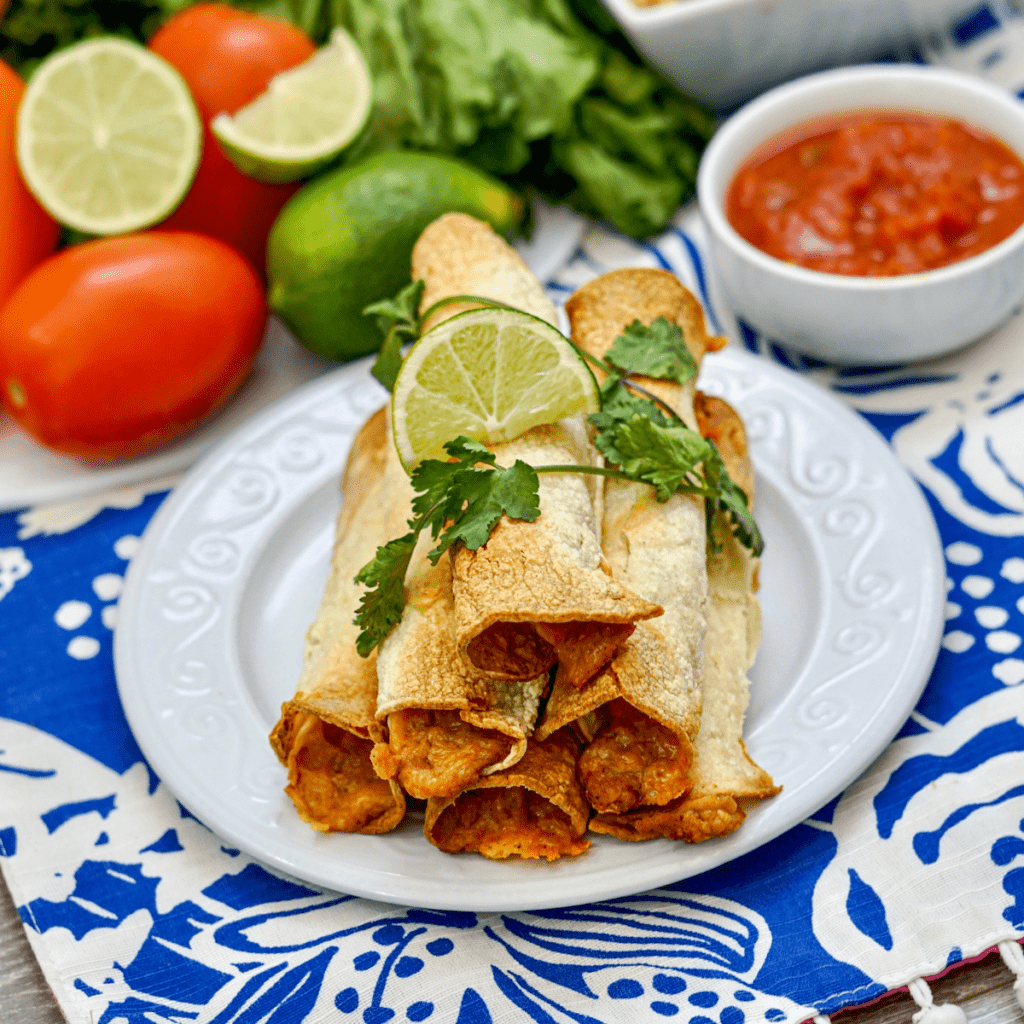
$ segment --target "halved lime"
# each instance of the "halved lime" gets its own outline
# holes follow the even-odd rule
[[[217,114],[210,127],[229,158],[244,174],[265,182],[280,183],[307,177],[334,159],[357,136],[368,116],[372,98],[371,79],[361,51],[344,29],[334,29],[329,42],[304,63],[275,76],[265,92],[233,115]]]
[[[599,389],[592,372],[566,339],[547,322],[520,311],[486,308],[460,314],[432,328],[413,345],[399,373],[393,393],[392,414],[395,443],[403,464],[409,472],[423,458],[445,458],[444,443],[462,434],[484,443],[512,440],[533,427],[583,412],[596,412],[600,407]]]
[[[81,42],[48,58],[39,66],[27,87],[19,109],[17,127],[17,158],[24,180],[44,208],[59,221],[79,231],[100,236],[134,231],[164,219],[180,202],[188,190],[201,158],[203,128],[185,81],[169,63],[137,44],[111,36]]]

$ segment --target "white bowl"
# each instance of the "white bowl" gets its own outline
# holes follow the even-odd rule
[[[1024,160],[1024,105],[1001,89],[962,73],[930,67],[880,64],[821,72],[777,88],[745,106],[720,128],[705,151],[698,172],[698,203],[708,231],[711,264],[725,301],[733,311],[764,334],[802,352],[834,363],[873,365],[913,361],[945,353],[974,340],[1004,321],[1024,297],[1024,226],[988,250],[957,263],[926,272],[889,277],[861,277],[824,273],[790,264],[762,252],[739,235],[724,215],[724,196],[737,170],[760,145],[793,127],[832,114],[861,110],[906,110],[944,115],[971,124],[998,138]]]
[[[651,7],[639,7],[631,0],[602,0],[606,7],[641,54],[678,88],[720,110],[726,110],[772,86],[811,71],[877,58],[934,33],[945,33],[957,21],[978,8],[978,0],[669,0]]]

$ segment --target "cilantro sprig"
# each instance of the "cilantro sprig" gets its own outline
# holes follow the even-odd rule
[[[600,360],[573,344],[579,355],[606,375],[600,388],[602,409],[588,418],[596,430],[594,443],[609,464],[603,467],[567,465],[532,467],[519,460],[509,469],[497,465],[495,455],[481,444],[462,435],[443,445],[450,461],[424,460],[411,474],[414,497],[408,534],[379,547],[375,556],[354,579],[366,587],[354,621],[361,629],[356,650],[366,658],[403,617],[405,578],[420,535],[428,526],[437,545],[426,555],[433,564],[457,542],[474,551],[485,543],[501,517],[533,522],[539,516],[539,474],[568,472],[601,475],[651,485],[662,503],[678,492],[704,498],[709,548],[717,551],[713,527],[719,513],[728,515],[735,538],[759,556],[764,542],[748,507],[746,494],[731,478],[714,443],[687,427],[671,407],[633,380],[632,374],[684,384],[695,378],[698,369],[678,326],[658,317],[649,327],[634,320]],[[424,322],[440,307],[467,302],[500,308],[513,308],[479,296],[452,296],[417,314],[424,288],[420,280],[406,287],[396,297],[370,305],[364,312],[378,317],[386,336],[372,373],[391,391],[401,368],[401,345],[420,336]]]
[[[519,459],[509,469],[496,465],[496,456],[484,446],[462,435],[443,446],[453,461],[423,460],[410,476],[416,495],[412,504],[413,518],[407,522],[411,532],[378,548],[375,556],[354,579],[367,587],[353,623],[361,627],[356,651],[366,658],[401,619],[404,608],[404,580],[420,534],[427,527],[437,544],[427,555],[433,565],[457,541],[474,551],[485,543],[502,515],[531,522],[540,515],[537,471]]]
[[[378,325],[385,337],[370,373],[389,391],[393,391],[403,360],[400,352],[404,344],[419,339],[423,326],[436,311],[450,305],[469,302],[492,308],[516,309],[499,301],[471,295],[446,297],[434,303],[421,315],[417,313],[426,283],[419,279],[405,287],[393,298],[384,299],[366,306],[362,311],[363,315],[376,316]]]

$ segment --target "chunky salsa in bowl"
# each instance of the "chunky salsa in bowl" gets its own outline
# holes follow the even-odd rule
[[[868,111],[848,114],[796,128],[762,147],[744,163],[733,179],[726,197],[727,219],[745,240],[776,258],[822,272],[869,276],[887,276],[931,270],[976,255],[1006,238],[1024,223],[1024,162],[1000,140],[968,124],[938,115],[913,112]]]
[[[911,65],[875,65],[825,72],[789,83],[748,104],[721,127],[705,153],[698,175],[698,199],[708,231],[714,275],[726,302],[743,320],[775,340],[833,363],[878,364],[917,360],[947,352],[981,336],[1009,316],[1024,296],[1024,115],[1019,102],[997,87],[958,72]]]

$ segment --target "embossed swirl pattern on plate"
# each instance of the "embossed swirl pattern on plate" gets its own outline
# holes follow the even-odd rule
[[[188,743],[217,750],[216,760],[230,762],[226,774],[240,781],[241,794],[261,805],[278,795],[280,779],[275,760],[268,763],[266,737],[253,738],[240,723],[237,696],[213,666],[224,663],[223,651],[229,644],[227,610],[235,597],[239,576],[269,525],[281,512],[281,507],[303,490],[300,480],[311,486],[340,469],[341,454],[362,418],[362,405],[370,404],[362,378],[357,386],[343,382],[313,402],[311,409],[300,406],[241,445],[192,498],[192,510],[177,538],[178,555],[172,569],[165,566],[150,576],[152,606],[166,626],[172,652],[163,669],[164,720],[169,728],[176,721]],[[198,523],[207,528],[190,533]]]
[[[832,574],[823,613],[825,643],[820,645],[806,675],[818,681],[799,696],[790,714],[809,745],[803,757],[822,757],[833,740],[825,734],[844,726],[850,719],[851,701],[847,684],[862,674],[888,650],[899,618],[889,608],[900,590],[889,569],[884,535],[887,525],[882,503],[887,491],[875,468],[868,471],[862,444],[840,444],[820,410],[795,396],[771,391],[748,395],[744,416],[752,455],[761,466],[769,465],[781,476],[796,499],[804,524],[824,553]],[[718,369],[700,384],[716,394],[732,396],[740,389]],[[912,617],[918,610],[919,594],[901,594]],[[850,613],[857,613],[859,621],[850,622]]]

